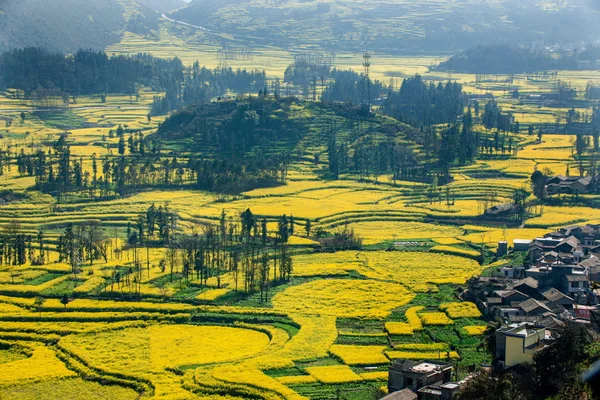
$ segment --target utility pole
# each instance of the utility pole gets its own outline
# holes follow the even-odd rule
[[[367,52],[363,54],[363,60],[364,74],[367,86],[367,103],[368,111],[370,114],[371,108],[371,90],[370,79],[369,74],[370,76],[371,58],[371,54]]]

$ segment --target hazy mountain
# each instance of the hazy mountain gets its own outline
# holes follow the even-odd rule
[[[182,7],[187,4],[184,0],[136,0],[141,4],[149,8],[162,13],[166,13],[177,9]]]
[[[540,2],[512,0],[422,0],[418,1],[400,0],[392,2],[388,0],[332,0],[327,2],[320,0],[193,0],[186,7],[170,14],[173,18],[220,32],[232,34],[249,42],[276,44],[284,46],[296,46],[300,44],[315,44],[332,50],[345,49],[370,49],[400,52],[405,51],[452,51],[482,44],[503,43],[530,45],[537,41],[545,44],[590,42],[600,39],[600,10],[595,4],[595,0],[559,0]]]
[[[32,46],[38,46],[61,51],[74,51],[80,48],[103,49],[109,44],[116,42],[120,39],[120,33],[126,24],[123,15],[124,10],[117,0],[7,0],[0,3],[0,50]]]

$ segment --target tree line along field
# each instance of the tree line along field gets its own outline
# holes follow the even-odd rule
[[[5,233],[15,229],[35,237],[40,229],[45,233],[46,262],[42,265],[0,266],[0,364],[0,398],[139,398],[191,399],[204,398],[326,399],[340,391],[345,398],[376,398],[385,384],[388,363],[395,358],[427,359],[440,358],[455,363],[461,376],[492,357],[481,346],[485,323],[475,305],[459,301],[460,288],[471,277],[503,263],[489,264],[497,241],[536,237],[559,225],[600,221],[600,210],[586,206],[544,206],[521,226],[488,225],[478,220],[495,192],[495,202],[511,201],[516,190],[530,187],[530,177],[535,168],[563,175],[568,168],[577,174],[573,136],[545,134],[540,144],[528,134],[512,134],[517,151],[451,169],[455,181],[441,189],[432,184],[395,180],[388,174],[364,179],[354,174],[341,174],[338,179],[322,179],[327,156],[316,162],[309,155],[326,147],[318,138],[325,116],[310,103],[299,102],[293,114],[310,121],[304,144],[307,155],[290,164],[286,184],[225,196],[197,190],[147,190],[121,198],[95,199],[75,196],[61,200],[34,190],[35,179],[19,173],[15,165],[0,178],[0,197],[8,199],[0,208],[0,221]],[[294,233],[288,241],[293,270],[291,281],[270,288],[266,300],[258,293],[246,297],[235,290],[237,278],[229,271],[202,281],[193,274],[185,280],[180,251],[171,269],[160,264],[169,257],[169,248],[156,247],[144,250],[123,247],[127,231],[152,204],[170,209],[177,217],[177,230],[185,233],[200,232],[208,225],[219,226],[223,214],[236,225],[246,208],[265,221],[269,236],[276,236],[281,215],[294,216]],[[43,148],[67,129],[73,158],[80,159],[84,171],[91,172],[92,158],[115,152],[119,141],[109,133],[119,127],[153,133],[165,117],[147,117],[155,93],[142,88],[136,96],[81,97],[60,112],[39,112],[26,101],[12,97],[10,91],[0,97],[1,115],[12,118],[12,125],[0,128],[2,148],[14,151],[31,146]],[[84,264],[75,274],[70,264],[58,261],[58,245],[67,225],[98,221],[110,240],[107,259]],[[363,238],[362,249],[318,253],[317,230],[332,232],[350,229]],[[537,126],[538,109],[522,109]],[[581,199],[597,205],[598,195],[582,195]],[[138,276],[128,272],[137,262],[143,266]],[[501,106],[506,110],[510,100],[502,97]],[[465,76],[466,90],[475,79]],[[407,59],[407,72],[417,63]],[[29,252],[39,253],[34,241]],[[550,110],[562,116],[569,110]],[[309,220],[312,233],[305,232]],[[396,244],[397,251],[385,251]]]

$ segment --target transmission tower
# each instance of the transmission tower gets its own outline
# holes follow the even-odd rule
[[[367,105],[369,113],[371,110],[371,84],[369,74],[370,76],[371,58],[371,54],[367,52],[363,54],[363,60],[364,74],[367,86]]]

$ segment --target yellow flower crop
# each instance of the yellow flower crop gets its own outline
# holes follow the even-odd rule
[[[196,296],[196,299],[201,300],[209,301],[213,301],[231,292],[231,290],[229,289],[212,289],[203,292]]]
[[[458,255],[462,256],[463,255],[471,257],[478,257],[482,254],[479,251],[471,250],[455,247],[443,245],[438,245],[431,248],[431,251],[444,253]]]
[[[464,326],[463,329],[468,333],[466,334],[475,336],[479,335],[483,335],[485,332],[487,328],[486,326]]]
[[[439,309],[446,312],[447,315],[451,318],[478,318],[482,315],[475,304],[471,302],[454,302],[452,303],[445,303],[440,305]]]
[[[35,348],[32,357],[7,363],[2,365],[2,372],[0,375],[0,386],[36,381],[41,381],[56,378],[63,378],[76,376],[76,373],[67,369],[65,365],[57,358],[55,353],[49,348],[42,346]]]
[[[277,294],[271,299],[275,309],[282,312],[347,317],[356,317],[385,318],[393,309],[408,303],[414,296],[402,286],[391,283],[367,280],[317,280],[302,285],[289,287],[283,292]]]
[[[450,325],[454,323],[454,321],[448,318],[445,313],[437,312],[426,312],[419,314],[422,320],[424,325]]]
[[[325,384],[334,384],[351,382],[362,381],[362,377],[355,373],[346,365],[334,366],[318,366],[306,368],[306,371],[314,378],[318,381]]]
[[[387,351],[386,354],[390,360],[400,359],[423,360],[446,360],[448,357],[448,354],[451,359],[457,359],[461,356],[455,351],[435,351],[429,352],[407,351]]]
[[[387,364],[388,362],[387,358],[383,355],[383,352],[386,348],[386,346],[365,346],[343,345],[334,345],[329,350],[332,354],[342,360],[343,363],[347,365],[368,365]]]
[[[101,367],[113,372],[143,374],[163,370],[167,367],[176,367],[185,365],[217,363],[245,358],[255,354],[266,348],[269,342],[268,336],[263,333],[252,330],[226,327],[183,325],[157,325],[146,328],[130,328],[118,331],[103,332],[90,335],[69,336],[61,340],[61,345],[84,358],[94,366]]]
[[[386,371],[376,371],[372,372],[368,372],[359,374],[359,375],[363,380],[370,381],[387,381],[388,379],[388,372]]]
[[[408,323],[398,322],[386,322],[385,327],[386,331],[391,335],[413,335],[414,331],[413,327]]]
[[[416,331],[424,329],[423,328],[421,321],[421,319],[418,314],[418,312],[419,312],[425,308],[422,306],[415,306],[417,307],[412,307],[407,310],[405,314],[409,324],[412,328],[412,329]]]

